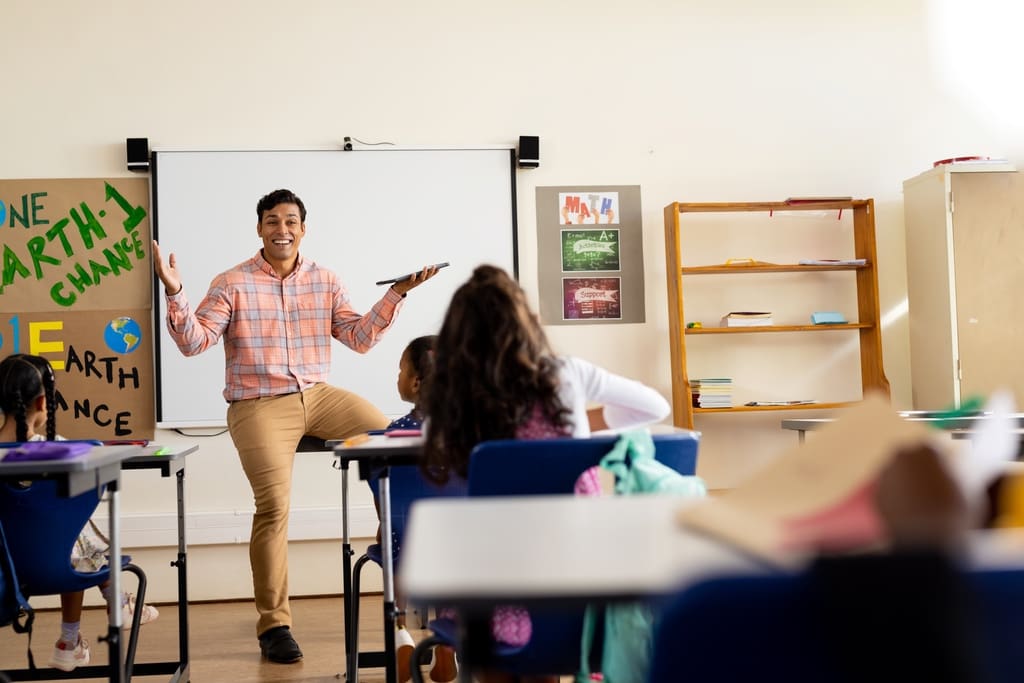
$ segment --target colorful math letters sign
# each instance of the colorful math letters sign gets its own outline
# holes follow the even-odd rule
[[[148,179],[144,178],[0,180],[0,358],[17,352],[45,356],[55,368],[57,380],[57,431],[67,438],[151,438],[155,425],[152,328],[152,285]]]

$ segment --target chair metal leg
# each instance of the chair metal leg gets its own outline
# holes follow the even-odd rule
[[[348,638],[348,644],[352,651],[345,654],[349,664],[348,683],[358,683],[359,657],[359,618],[361,582],[361,570],[370,560],[369,556],[364,554],[356,562],[352,571],[351,632]]]
[[[138,580],[138,586],[136,594],[136,608],[133,613],[133,617],[126,651],[125,672],[125,679],[126,683],[131,680],[141,623],[142,614],[144,610],[147,584],[146,574],[136,565],[129,563],[123,567],[123,570],[135,574]],[[115,609],[121,609],[120,601],[122,596],[117,595]]]

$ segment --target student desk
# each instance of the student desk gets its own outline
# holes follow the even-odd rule
[[[127,445],[94,447],[91,451],[79,457],[66,460],[45,460],[9,462],[0,459],[0,479],[10,481],[41,479],[57,479],[60,495],[71,497],[106,486],[108,493],[110,557],[121,558],[119,507],[118,494],[122,461],[144,452],[141,446]],[[109,681],[119,683],[127,680],[122,657],[123,653],[121,638],[121,610],[110,610],[107,636],[109,648]],[[121,595],[121,561],[111,562],[110,582],[114,595]]]
[[[724,573],[769,572],[769,568],[730,546],[677,527],[674,512],[693,500],[655,494],[596,498],[567,496],[544,496],[493,498],[435,499],[414,503],[405,539],[399,581],[409,601],[453,606],[474,622],[486,620],[497,603],[523,604],[531,608],[579,608],[588,604],[667,596],[699,580]],[[489,645],[474,639],[465,641],[463,674],[469,675],[474,653]],[[464,631],[471,637],[489,630],[470,627]]]
[[[645,495],[596,497],[550,496],[433,499],[414,503],[404,544],[400,583],[411,601],[467,607],[491,607],[498,602],[576,606],[592,602],[630,600],[673,593],[682,586],[721,572],[767,571],[767,566],[727,545],[677,526],[675,511],[694,501],[672,495]]]
[[[899,414],[909,421],[915,421],[938,424],[941,429],[949,431],[968,429],[989,418],[985,414],[950,417],[942,417],[926,411],[907,411]],[[782,429],[798,431],[798,443],[804,443],[806,431],[815,431],[836,420],[838,418],[799,418],[781,420]],[[1024,425],[1024,413],[1014,413],[1010,416],[1020,425]]]
[[[950,434],[953,440],[959,440],[972,439],[979,431],[975,428],[968,427],[951,430]],[[1014,459],[1017,461],[1024,461],[1024,428],[1019,427],[1009,431],[1018,439],[1018,449]],[[1023,463],[1017,462],[1018,467]]]
[[[184,498],[185,468],[185,457],[199,449],[196,444],[174,446],[157,455],[164,447],[153,445],[145,447],[142,453],[122,462],[122,470],[157,469],[163,478],[174,476],[176,481],[177,509],[177,559],[170,564],[177,568],[178,598],[178,630],[179,660],[174,662],[136,663],[130,673],[134,675],[147,675],[172,674],[170,681],[176,683],[190,680],[189,661],[189,645],[186,540],[185,530],[186,524]]]
[[[672,496],[642,495],[595,498],[564,496],[501,498],[432,499],[414,503],[404,543],[399,581],[409,600],[454,606],[473,619],[487,618],[496,603],[524,604],[532,608],[561,607],[668,596],[705,579],[723,575],[761,574],[780,571],[726,544],[676,525],[675,514],[680,507],[697,502]],[[970,569],[1024,568],[1024,536],[997,532],[978,532],[971,537],[965,563]],[[482,644],[474,640],[467,643],[467,663]],[[480,633],[478,629],[466,629],[469,635]]]
[[[422,452],[422,437],[389,437],[382,435],[373,435],[361,443],[346,446],[346,441],[330,440],[325,443],[333,448],[342,476],[343,566],[344,618],[346,654],[346,681],[356,683],[359,668],[384,667],[386,683],[395,683],[397,674],[395,664],[395,606],[392,546],[389,470],[391,466],[416,464]],[[349,521],[348,472],[351,461],[359,464],[360,478],[365,480],[370,471],[379,471],[379,494],[383,583],[384,643],[383,662],[379,653],[359,653],[350,645],[353,641],[351,637],[358,625],[352,622],[352,600],[358,600],[359,596],[352,596],[352,554]]]

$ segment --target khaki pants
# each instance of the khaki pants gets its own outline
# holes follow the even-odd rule
[[[304,434],[326,439],[347,437],[373,429],[383,429],[388,423],[387,418],[368,401],[352,393],[321,383],[302,392],[278,396],[238,401],[230,404],[227,415],[228,427],[243,468],[252,488],[256,508],[249,547],[256,608],[259,614],[257,635],[277,626],[291,626],[288,586],[287,536],[293,463],[298,442]]]

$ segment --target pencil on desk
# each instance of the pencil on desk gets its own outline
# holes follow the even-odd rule
[[[362,433],[349,438],[344,440],[343,443],[343,447],[353,447],[363,443],[369,440],[370,435],[366,433]]]

